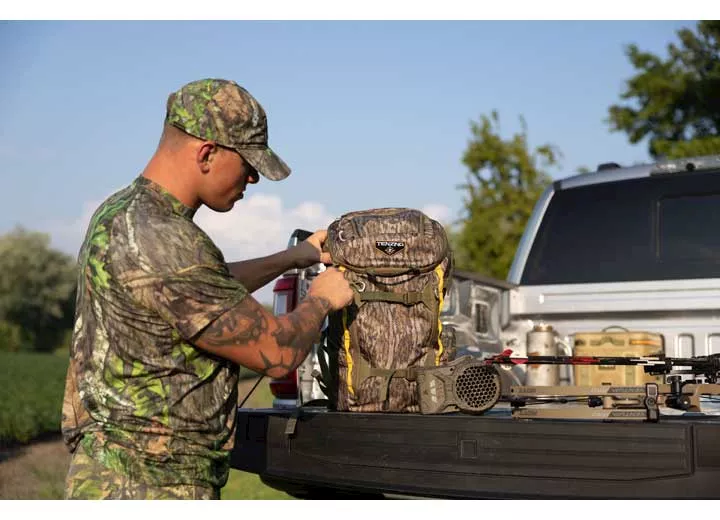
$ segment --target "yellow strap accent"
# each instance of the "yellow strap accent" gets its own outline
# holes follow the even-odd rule
[[[347,385],[349,394],[353,396],[355,395],[353,390],[352,381],[353,361],[350,352],[350,332],[347,326],[347,309],[343,309],[342,319],[343,323],[343,329],[344,349],[346,354],[347,368]]]
[[[438,291],[439,299],[438,322],[438,351],[436,355],[435,364],[440,366],[440,360],[444,350],[441,338],[443,328],[441,320],[441,314],[444,303],[443,293],[444,285],[444,271],[441,264],[435,268],[435,273],[438,277]]]
[[[347,308],[344,308],[342,312],[343,334],[343,344],[346,355],[347,367],[347,384],[349,395],[355,396],[354,390],[352,384],[353,361],[350,352],[350,332],[347,325],[348,315]],[[341,272],[345,271],[344,266],[339,266],[338,268]]]

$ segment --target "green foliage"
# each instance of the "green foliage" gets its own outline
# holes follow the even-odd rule
[[[505,140],[500,134],[498,113],[493,112],[490,117],[482,116],[479,122],[471,122],[472,138],[463,156],[463,162],[469,169],[467,183],[461,186],[465,191],[463,223],[459,229],[450,231],[450,240],[455,252],[458,268],[471,270],[498,278],[506,277],[527,221],[538,198],[551,181],[551,177],[544,169],[557,164],[560,153],[554,146],[546,144],[529,151],[525,121],[521,118],[522,131]]]
[[[0,352],[15,352],[31,348],[29,339],[20,326],[14,323],[4,321],[0,321]]]
[[[720,153],[720,47],[720,21],[700,21],[697,26],[697,32],[685,28],[677,32],[680,44],[670,43],[667,48],[668,53],[666,58],[642,51],[634,44],[626,46],[626,54],[637,73],[626,82],[626,89],[620,96],[630,104],[614,105],[609,108],[609,122],[612,130],[625,132],[633,144],[649,137],[649,153],[656,158],[677,158]]]
[[[70,350],[72,339],[72,329],[66,329],[60,336],[60,340],[57,346],[52,353],[57,356],[69,358],[70,354]]]
[[[11,331],[10,341],[0,342],[0,350],[11,350],[32,349],[40,351],[52,351],[63,341],[67,330],[72,328],[74,297],[76,281],[76,265],[71,257],[50,247],[48,235],[19,228],[0,237],[0,322],[5,322],[1,331]]]
[[[0,407],[0,441],[11,441],[26,442],[44,433],[60,431],[61,413],[65,379],[68,363],[68,359],[46,354],[0,352]]]

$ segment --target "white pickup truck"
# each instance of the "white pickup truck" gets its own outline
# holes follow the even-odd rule
[[[701,413],[664,413],[657,422],[510,418],[509,407],[498,406],[483,415],[368,414],[330,411],[314,377],[317,367],[313,355],[288,378],[270,383],[276,399],[272,409],[240,409],[232,467],[259,474],[265,483],[299,497],[392,496],[487,498],[720,498],[720,417],[711,397]],[[615,327],[661,334],[667,357],[692,357],[720,353],[720,156],[710,156],[629,167],[608,163],[593,172],[556,181],[541,196],[527,225],[506,282],[457,271],[443,314],[443,323],[455,327],[458,352],[484,357],[509,349],[524,357],[533,331],[553,329],[559,354],[572,354],[575,335]],[[288,312],[303,296],[322,265],[302,271],[288,272],[275,286],[275,313]],[[504,384],[524,385],[529,377],[524,364],[500,370]],[[560,386],[573,384],[572,366],[556,373]],[[290,244],[303,237],[296,231]]]

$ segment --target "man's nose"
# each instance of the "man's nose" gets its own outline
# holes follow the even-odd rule
[[[254,169],[249,173],[248,178],[248,183],[251,184],[255,184],[259,182],[259,173]]]

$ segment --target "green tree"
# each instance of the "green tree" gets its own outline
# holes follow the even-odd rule
[[[679,44],[670,43],[667,48],[668,54],[666,58],[642,51],[634,44],[628,45],[625,52],[637,73],[626,82],[626,89],[621,95],[621,99],[630,103],[614,105],[609,108],[609,123],[612,131],[621,131],[626,133],[633,144],[649,137],[649,154],[655,158],[677,158],[720,153],[720,55],[720,21],[700,21],[697,26],[697,33],[687,27],[678,31]]]
[[[71,257],[50,247],[49,235],[18,228],[0,238],[0,333],[5,338],[0,343],[0,349],[9,350],[31,349],[42,351],[50,351],[57,347],[72,326],[76,273],[75,263]]]
[[[545,169],[557,164],[560,153],[554,146],[547,144],[539,146],[531,152],[528,147],[526,122],[521,118],[522,131],[513,135],[510,139],[503,139],[500,134],[498,114],[494,110],[490,116],[481,116],[479,122],[471,122],[472,137],[464,153],[462,160],[469,170],[466,183],[459,187],[465,191],[464,214],[459,228],[451,233],[451,241],[454,247],[458,268],[482,273],[498,278],[506,278],[517,247],[535,203],[552,179]]]

